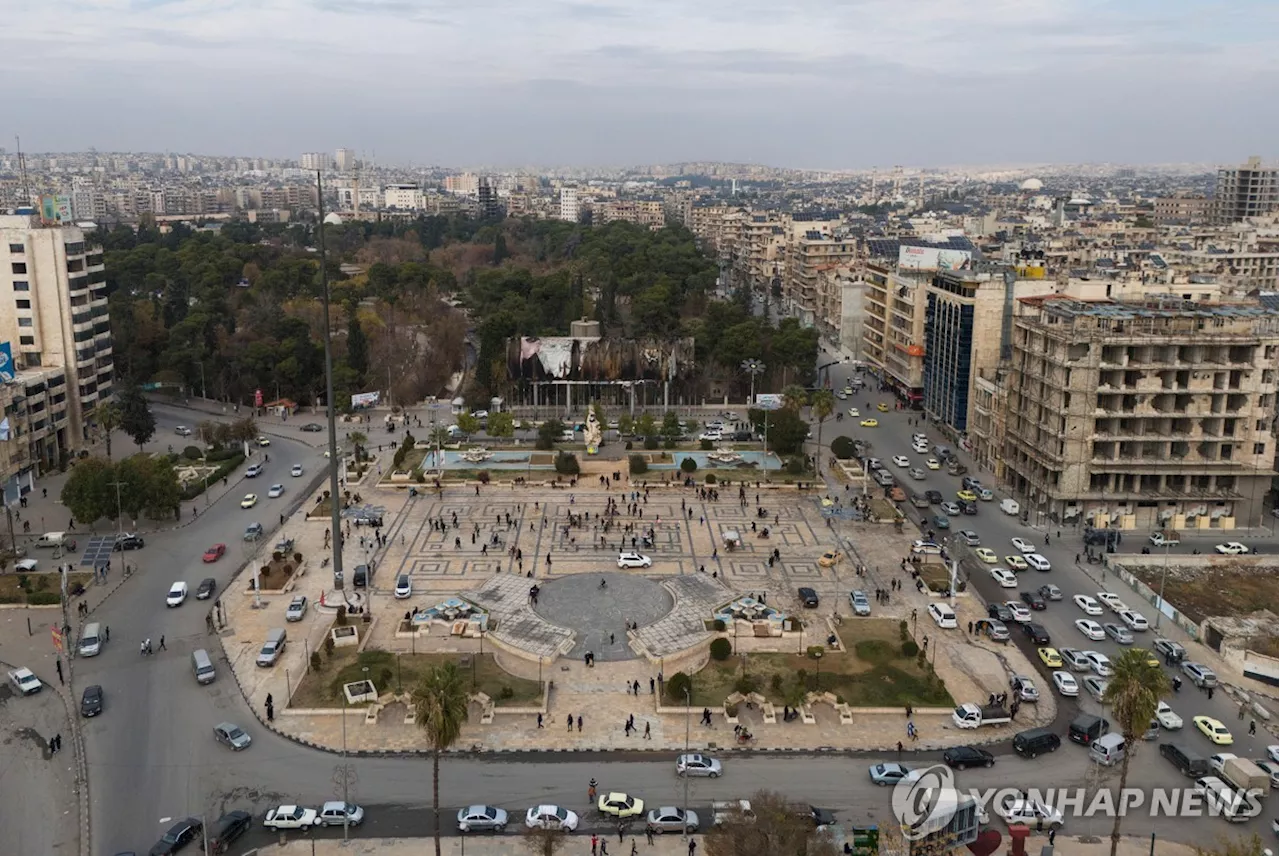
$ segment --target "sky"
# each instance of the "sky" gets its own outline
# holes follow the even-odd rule
[[[833,169],[1023,163],[1226,163],[1257,154],[1273,160],[1280,146],[1280,11],[1272,0],[623,0],[8,0],[5,18],[6,101],[0,123],[30,151],[159,151],[287,157],[346,146],[381,164],[475,166],[612,166],[708,160]]]

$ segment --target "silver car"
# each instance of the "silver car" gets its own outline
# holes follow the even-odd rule
[[[508,822],[508,813],[501,808],[484,805],[472,805],[458,810],[457,817],[457,827],[460,832],[483,831],[504,832]]]
[[[1120,625],[1112,623],[1107,623],[1103,625],[1104,631],[1112,640],[1121,645],[1129,645],[1133,643],[1134,639],[1131,633],[1124,627]]]
[[[225,744],[237,751],[247,748],[251,743],[251,737],[237,726],[231,723],[223,722],[214,727],[214,734],[217,741]]]
[[[1182,670],[1196,686],[1202,688],[1217,687],[1218,679],[1215,673],[1205,666],[1191,661],[1183,661],[1181,665]]]
[[[909,470],[909,476],[914,480],[924,480],[926,477],[926,473],[921,468],[916,467]]]
[[[658,833],[675,832],[673,833],[697,832],[699,828],[699,819],[697,814],[691,810],[687,812],[680,808],[671,806],[663,806],[649,811],[646,817],[646,826]]]
[[[324,803],[318,814],[318,823],[322,826],[357,826],[361,824],[364,818],[364,809],[357,805],[340,801],[330,801]]]
[[[286,620],[290,622],[297,622],[302,620],[307,610],[308,602],[306,595],[296,595],[290,602],[286,610]]]
[[[722,773],[722,765],[720,761],[702,754],[693,753],[680,755],[677,759],[676,766],[677,775],[686,775],[692,777],[699,777],[718,778]]]
[[[1096,676],[1091,675],[1083,678],[1082,683],[1089,694],[1095,701],[1102,702],[1108,686],[1108,681]]]
[[[867,616],[871,614],[871,606],[865,592],[859,590],[855,590],[850,593],[849,597],[851,606],[855,615],[862,616]]]

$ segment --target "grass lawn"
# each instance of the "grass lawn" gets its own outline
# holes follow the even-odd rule
[[[950,573],[946,566],[940,563],[925,563],[919,569],[921,578],[932,592],[939,593],[947,593],[950,588]]]
[[[341,707],[343,703],[342,685],[365,678],[364,667],[368,667],[368,678],[372,679],[380,692],[403,690],[409,692],[420,677],[432,667],[449,661],[469,664],[460,666],[464,676],[471,677],[474,662],[475,689],[488,695],[499,706],[518,706],[535,703],[542,697],[539,682],[513,676],[502,670],[491,655],[427,654],[402,654],[397,658],[394,653],[378,650],[368,650],[359,654],[335,649],[333,658],[329,660],[321,651],[322,669],[308,673],[298,685],[291,702],[294,707],[305,708]],[[503,698],[503,688],[510,688],[510,696]]]
[[[37,605],[46,601],[50,603],[61,603],[61,585],[58,573],[53,572],[35,573],[17,573],[10,570],[0,574],[0,604],[28,604],[28,594],[38,594]],[[86,588],[92,584],[92,574],[88,572],[74,572],[68,574],[68,591],[73,590],[78,582]],[[25,580],[28,584],[25,590],[20,584]]]
[[[830,691],[854,707],[919,705],[952,706],[953,701],[943,685],[935,680],[931,682],[925,669],[917,665],[916,658],[903,657],[897,621],[872,619],[846,622],[841,635],[850,650],[846,653],[826,651],[819,662],[797,653],[761,653],[711,662],[693,677],[692,704],[697,707],[720,705],[735,690],[752,689],[776,704],[797,703],[803,691]]]

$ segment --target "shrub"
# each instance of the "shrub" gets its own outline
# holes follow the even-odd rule
[[[314,671],[319,671],[322,667],[322,659],[319,651],[313,651],[310,655],[310,668]]]
[[[810,659],[818,660],[825,654],[825,648],[821,645],[814,645],[806,647],[806,656]]]
[[[669,437],[664,440],[662,444],[664,449],[675,449],[677,445],[677,439],[675,438]]]
[[[332,658],[335,647],[334,641],[331,635],[325,635],[323,645],[326,656]]]
[[[726,629],[726,625],[723,619],[715,619],[713,622],[713,629],[717,632],[724,632]]]
[[[486,485],[490,483],[492,478],[490,472],[487,470],[481,470],[477,475],[477,479],[481,484]]]
[[[40,592],[30,593],[27,598],[27,602],[31,605],[52,605],[61,603],[61,596],[59,592]]]
[[[722,661],[728,659],[732,653],[732,644],[727,638],[717,637],[710,642],[710,654],[711,658],[718,661]]]
[[[921,649],[916,656],[917,665],[922,668],[925,666],[927,654],[925,650]]]
[[[907,620],[901,620],[899,623],[899,633],[901,641],[905,641],[909,638],[908,625]]]
[[[30,591],[30,577],[26,574],[18,574],[18,587],[24,591]]]
[[[705,483],[711,485],[716,484],[717,478],[714,473],[708,473],[705,477]]]
[[[917,656],[919,652],[919,646],[912,639],[901,643],[901,651],[903,656],[909,658]]]
[[[698,467],[697,463],[692,457],[686,457],[680,462],[680,470],[686,473],[691,473],[696,471]]]
[[[738,713],[738,706],[733,704],[725,705],[725,713],[727,717],[737,717]]]
[[[344,605],[340,605],[337,610],[336,618],[335,622],[337,626],[346,626],[348,621],[347,612],[347,607]]]
[[[894,647],[887,641],[875,639],[865,639],[857,642],[853,648],[859,658],[874,665],[882,665],[891,662],[897,655]]]
[[[701,450],[706,451],[712,450],[713,446],[713,442],[708,439],[700,439],[700,446]]]
[[[660,444],[659,438],[655,436],[646,436],[643,442],[645,450],[655,450],[659,448]]]
[[[185,447],[182,454],[186,459],[194,461],[198,460],[202,457],[202,453],[198,446],[190,445]]]
[[[411,477],[417,484],[421,484],[425,483],[425,473],[421,467],[415,467],[411,473]]]
[[[771,677],[770,684],[771,690],[777,695],[781,695],[784,688],[784,680],[782,675],[776,673]]]
[[[796,476],[801,475],[807,470],[807,462],[803,456],[797,455],[789,458],[785,465],[785,471],[790,475]]]
[[[556,457],[554,461],[554,467],[556,472],[561,475],[576,476],[580,473],[580,464],[575,454],[561,451]]]
[[[499,698],[504,700],[514,698],[514,691],[512,687],[508,685],[503,685],[499,692]]]
[[[633,442],[629,440],[625,442],[625,449],[629,451],[633,449]]]
[[[393,678],[393,670],[389,667],[384,667],[379,672],[379,685],[385,688],[390,686]]]
[[[844,436],[838,436],[831,441],[830,448],[831,452],[837,459],[846,460],[853,458],[855,454],[854,442],[851,438]]]
[[[649,468],[648,463],[645,456],[634,454],[629,457],[629,467],[632,475],[642,474],[647,472]]]
[[[666,693],[669,699],[683,703],[685,700],[685,694],[686,690],[691,690],[692,686],[692,682],[691,678],[687,673],[679,672],[670,677],[666,682]]]
[[[736,679],[734,686],[735,690],[744,695],[759,691],[761,680],[759,676],[751,673],[744,673]]]
[[[37,591],[44,591],[50,586],[50,576],[46,575],[41,575],[36,578],[36,583],[35,587]]]

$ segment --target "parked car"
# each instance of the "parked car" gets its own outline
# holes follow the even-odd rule
[[[1087,671],[1090,667],[1089,662],[1084,656],[1083,652],[1073,648],[1065,647],[1059,649],[1059,654],[1066,666],[1075,671]]]
[[[102,713],[104,704],[104,696],[102,687],[99,685],[90,685],[85,688],[82,694],[80,710],[82,716],[87,717],[93,717]]]
[[[1036,646],[1046,646],[1050,644],[1050,636],[1047,630],[1039,623],[1029,621],[1022,624],[1024,632],[1032,641]]]
[[[1046,584],[1039,587],[1038,593],[1048,601],[1061,601],[1064,596],[1060,588],[1054,584]]]
[[[579,822],[578,814],[556,805],[544,804],[530,807],[526,813],[525,824],[528,829],[561,829],[571,833],[577,829]]]
[[[410,574],[403,573],[398,575],[394,591],[394,597],[397,599],[406,599],[411,597],[413,592]]]
[[[649,810],[646,820],[646,827],[659,834],[670,833],[694,833],[698,831],[700,824],[698,815],[692,810],[687,811],[671,805]]]
[[[677,775],[696,777],[718,778],[722,773],[722,765],[720,761],[706,755],[695,753],[679,755],[676,762],[676,769]]]
[[[819,605],[819,597],[816,591],[810,587],[800,587],[798,590],[798,598],[805,608],[817,608]]]
[[[308,598],[304,595],[296,595],[291,600],[286,610],[286,621],[291,622],[297,622],[303,620],[308,608]]]
[[[329,801],[324,803],[318,813],[320,826],[357,826],[362,823],[365,813],[363,808],[357,805],[340,801]]]
[[[623,552],[619,554],[617,561],[617,567],[621,569],[638,568],[648,568],[652,566],[652,562],[651,558],[635,552]]]
[[[851,592],[849,596],[851,607],[855,615],[860,616],[867,616],[871,614],[871,606],[867,595],[862,590],[856,590]]]
[[[600,814],[621,819],[642,815],[644,811],[644,800],[622,792],[611,792],[600,795],[597,802],[597,809]]]
[[[1109,683],[1108,681],[1095,675],[1090,675],[1082,679],[1082,683],[1085,689],[1094,700],[1100,703],[1102,702]]]
[[[252,816],[249,812],[241,810],[233,810],[223,815],[210,825],[205,837],[208,843],[208,852],[217,856],[224,854],[229,850],[231,843],[242,836],[250,827],[252,823]]]
[[[203,829],[203,823],[197,818],[191,817],[174,823],[149,851],[149,856],[171,856],[201,836]]]
[[[943,752],[943,760],[950,767],[960,770],[979,766],[989,768],[995,764],[995,758],[990,752],[975,746],[963,745],[949,748]]]
[[[462,833],[484,831],[501,833],[505,831],[509,817],[507,811],[497,807],[486,805],[472,805],[458,810],[457,817],[457,828]]]
[[[1021,600],[1033,611],[1044,611],[1047,607],[1046,601],[1042,598],[1038,592],[1028,591],[1024,591],[1020,593]]]
[[[1204,689],[1218,686],[1218,679],[1215,673],[1207,667],[1192,661],[1183,661],[1180,668],[1197,687]]]
[[[1107,636],[1120,645],[1131,645],[1134,639],[1131,633],[1123,626],[1113,623],[1104,623],[1103,629]]]
[[[1092,597],[1084,594],[1076,594],[1072,599],[1075,604],[1087,615],[1092,616],[1103,615],[1103,609],[1100,603]]]
[[[1078,696],[1079,690],[1079,686],[1074,676],[1069,672],[1060,670],[1052,672],[1052,679],[1056,690],[1064,697],[1073,698]]]

